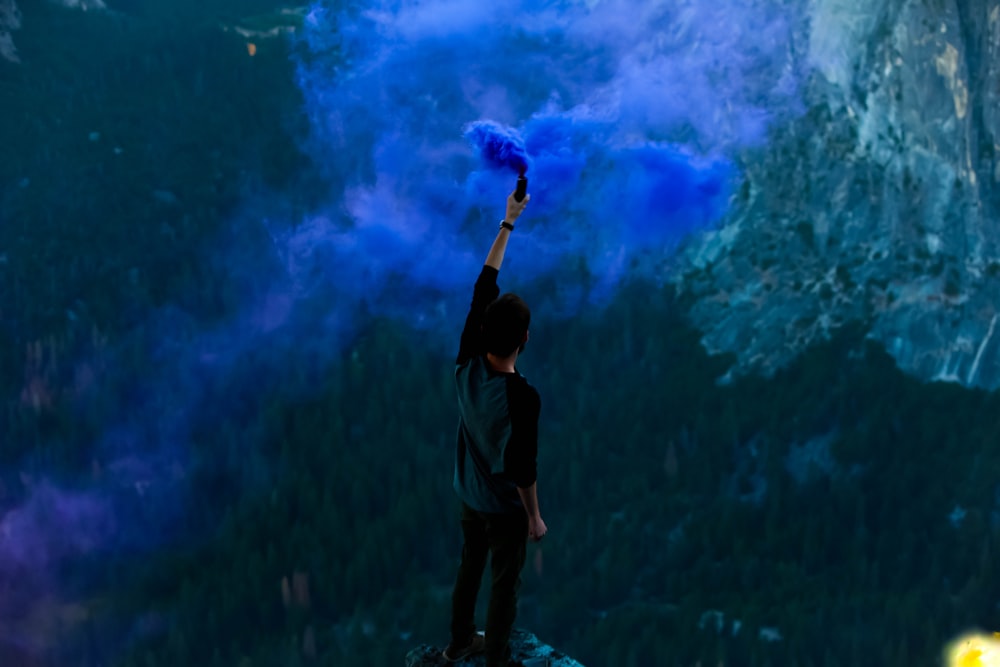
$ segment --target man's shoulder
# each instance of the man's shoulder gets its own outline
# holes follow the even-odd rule
[[[456,362],[456,373],[464,371],[476,370],[483,369],[485,365],[485,360],[482,355],[473,355],[464,360]]]
[[[533,407],[540,406],[540,395],[537,389],[529,382],[527,378],[518,372],[507,376],[508,387],[508,391],[514,399]]]
[[[462,384],[481,386],[492,384],[491,380],[494,378],[495,374],[491,373],[489,366],[485,358],[481,355],[474,355],[461,363],[456,364],[455,369],[455,375],[456,381]],[[502,388],[503,384],[497,384],[497,390]]]

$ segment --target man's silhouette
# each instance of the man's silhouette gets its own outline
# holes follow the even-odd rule
[[[508,667],[511,654],[509,640],[517,609],[517,597],[528,538],[539,542],[548,530],[539,513],[537,494],[537,437],[541,397],[514,366],[529,337],[530,309],[520,297],[509,293],[498,297],[497,277],[514,224],[531,197],[518,202],[513,194],[507,198],[506,215],[474,287],[470,310],[462,333],[455,374],[460,414],[453,486],[462,502],[463,551],[452,597],[451,642],[444,652],[445,659],[453,662],[483,651],[487,667]],[[476,632],[474,619],[475,605],[486,561],[491,554],[492,583],[484,637]]]

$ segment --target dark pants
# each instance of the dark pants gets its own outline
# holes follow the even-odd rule
[[[476,601],[488,554],[492,554],[491,568],[492,580],[485,630],[485,654],[487,667],[506,666],[511,654],[509,641],[517,610],[517,595],[521,582],[520,574],[526,559],[527,517],[524,512],[509,514],[478,513],[463,502],[461,520],[464,542],[461,561],[452,595],[452,646],[465,646],[476,631],[474,620]]]

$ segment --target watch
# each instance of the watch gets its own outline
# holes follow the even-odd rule
[[[514,228],[514,225],[508,222],[505,219],[500,221],[500,228],[503,228],[513,232]]]

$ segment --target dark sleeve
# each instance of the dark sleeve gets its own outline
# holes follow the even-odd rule
[[[483,347],[481,331],[483,316],[487,306],[499,296],[499,288],[497,284],[498,270],[492,267],[484,265],[474,287],[472,302],[470,308],[461,337],[459,351],[456,360],[456,364],[463,364],[473,357],[483,353]]]
[[[512,381],[508,386],[508,399],[511,423],[511,439],[506,449],[504,466],[506,475],[520,488],[527,488],[534,484],[537,478],[538,425],[540,413],[540,397],[537,391],[525,382]]]

